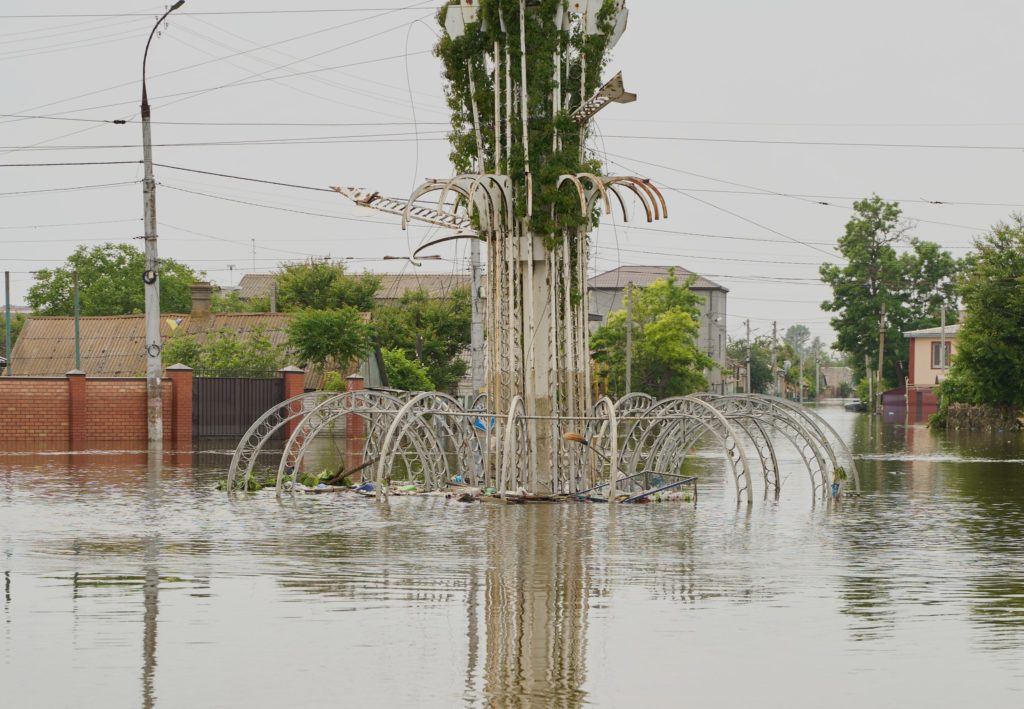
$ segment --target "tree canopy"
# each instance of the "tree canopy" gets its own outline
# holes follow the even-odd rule
[[[373,313],[374,329],[379,345],[384,349],[401,351],[407,359],[420,363],[425,369],[430,380],[438,390],[451,392],[468,370],[468,364],[459,355],[469,346],[472,314],[469,289],[457,289],[446,299],[431,298],[424,290],[406,293],[396,305],[378,306]]]
[[[293,314],[288,327],[289,345],[297,354],[303,364],[346,373],[352,364],[366,356],[372,349],[372,339],[369,327],[358,310],[351,306],[327,310],[303,310]]]
[[[956,286],[966,308],[966,315],[957,335],[957,348],[949,378],[943,385],[943,394],[954,400],[966,403],[998,405],[1024,409],[1024,216],[1015,214],[1010,223],[998,223],[989,233],[975,241],[975,249],[965,260],[965,266]]]
[[[383,359],[389,387],[395,389],[418,392],[434,391],[435,387],[425,367],[417,361],[409,359],[402,350],[391,349],[381,349]]]
[[[283,349],[273,344],[263,328],[257,328],[250,336],[243,338],[235,331],[225,329],[211,334],[201,344],[195,337],[185,334],[174,335],[166,342],[163,355],[166,364],[184,364],[196,370],[215,371],[219,374],[247,374],[276,371],[285,363],[285,353]]]
[[[368,312],[373,308],[375,295],[380,285],[380,278],[369,274],[355,275],[348,274],[343,264],[311,260],[305,263],[284,265],[277,275],[278,303],[282,311],[295,311],[304,309],[321,310],[331,310],[350,307],[362,312]]]
[[[102,316],[140,314],[145,312],[145,300],[143,274],[146,269],[144,253],[129,244],[106,243],[92,248],[80,246],[68,258],[62,267],[35,272],[35,282],[28,291],[27,302],[37,314],[67,316],[74,315],[73,283],[76,270],[78,275],[80,308],[82,316]],[[191,284],[202,277],[187,266],[170,259],[161,259],[159,271],[161,310],[166,313],[188,313],[191,308]]]
[[[832,288],[833,298],[821,304],[823,309],[838,314],[830,321],[837,335],[835,349],[853,354],[854,365],[863,373],[865,354],[876,366],[883,308],[886,314],[884,376],[889,383],[901,381],[906,372],[907,346],[903,332],[938,325],[940,305],[955,308],[953,281],[959,263],[936,244],[908,237],[909,226],[902,220],[899,206],[874,196],[854,203],[855,216],[847,223],[844,235],[839,240],[839,251],[847,261],[846,265],[824,264],[820,270],[822,280]],[[910,251],[898,252],[897,246],[905,246]]]
[[[643,289],[634,291],[633,318],[633,335],[634,349],[632,379],[632,390],[647,393],[659,398],[689,394],[708,387],[704,371],[716,367],[716,363],[696,346],[700,325],[700,297],[691,291],[692,279],[683,284],[677,283],[674,274],[670,272],[669,278],[660,280]],[[618,311],[610,315],[606,323],[593,334],[592,345],[594,360],[606,368],[609,375],[609,393],[617,397],[625,393],[626,312]]]

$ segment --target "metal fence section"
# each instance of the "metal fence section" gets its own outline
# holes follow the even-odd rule
[[[247,431],[252,423],[267,411],[281,404],[284,398],[284,379],[277,374],[262,373],[258,377],[226,376],[197,376],[193,381],[193,434],[194,438],[241,437]]]

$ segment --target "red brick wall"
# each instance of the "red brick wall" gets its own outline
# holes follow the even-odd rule
[[[145,444],[147,439],[146,380],[141,378],[125,379],[107,379],[70,376],[59,378],[0,377],[0,442],[33,442],[80,447],[114,442]],[[188,407],[179,402],[178,417],[174,417],[173,387],[170,378],[162,381],[162,400],[164,415],[164,439],[167,444],[175,442],[175,423],[180,428],[184,423],[184,412],[188,410],[188,431],[178,431],[178,442],[191,441],[191,381],[189,376],[188,389],[182,388],[182,398],[188,396]]]
[[[32,378],[0,377],[0,441],[31,441],[36,442],[67,441],[69,437],[69,397],[68,380],[64,378]]]

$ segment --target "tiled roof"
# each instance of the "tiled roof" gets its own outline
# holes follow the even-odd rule
[[[935,327],[920,330],[904,332],[903,334],[905,338],[919,338],[942,337],[943,327]],[[959,323],[953,324],[948,324],[945,328],[945,335],[951,337],[958,335]]]
[[[132,377],[145,375],[145,315],[85,317],[80,319],[81,368],[87,375],[97,377]],[[74,319],[70,317],[30,317],[15,344],[12,358],[18,376],[61,376],[75,367],[74,348]],[[205,316],[177,315],[163,315],[161,321],[161,336],[164,342],[173,333],[179,331],[192,336],[202,343],[210,333],[228,329],[245,338],[260,327],[275,346],[287,343],[286,330],[290,315],[283,313],[224,313]],[[307,376],[307,384],[311,389],[320,380],[310,372]]]
[[[425,290],[431,298],[443,298],[449,296],[455,289],[471,287],[471,278],[469,274],[443,274],[410,272],[399,274],[370,274],[380,279],[381,283],[375,297],[379,301],[397,300],[409,292]],[[240,280],[239,297],[244,300],[261,297],[269,299],[275,278],[274,274],[247,274]]]
[[[640,288],[647,287],[656,281],[668,278],[671,266],[623,266],[591,278],[588,283],[591,289],[604,290],[620,290],[625,288],[629,282]],[[681,282],[694,275],[698,276],[691,289],[696,290],[718,290],[728,292],[726,288],[704,277],[698,275],[677,265],[674,269],[677,282]]]

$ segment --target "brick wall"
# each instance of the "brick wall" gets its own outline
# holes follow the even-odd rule
[[[146,380],[141,378],[88,378],[78,372],[60,378],[0,377],[0,442],[32,442],[77,448],[117,442],[122,443],[145,444],[147,440]],[[162,380],[162,400],[164,416],[164,442],[168,445],[181,444],[191,447],[191,414],[192,374],[190,370]]]

